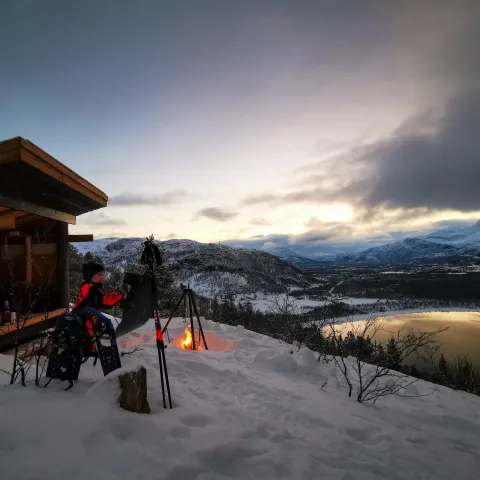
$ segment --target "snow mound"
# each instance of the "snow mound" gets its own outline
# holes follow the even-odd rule
[[[126,344],[141,349],[122,358],[122,372],[145,366],[147,370],[148,398],[153,414],[141,415],[122,410],[116,403],[116,372],[103,379],[100,367],[88,362],[82,366],[79,382],[69,392],[64,392],[65,384],[53,381],[46,390],[30,384],[25,388],[18,385],[2,387],[0,395],[0,461],[3,479],[163,479],[167,480],[288,479],[324,478],[365,480],[426,478],[476,480],[480,463],[480,398],[440,387],[420,381],[402,393],[412,395],[430,395],[413,398],[395,397],[382,398],[376,405],[362,405],[347,397],[345,383],[333,376],[334,363],[318,363],[316,354],[305,348],[299,350],[276,340],[239,328],[202,321],[211,349],[199,352],[184,350],[171,343],[166,352],[174,410],[163,408],[153,324],[151,320],[140,329],[125,336]],[[182,319],[173,319],[170,329],[170,338],[178,339],[186,329]],[[2,368],[8,368],[8,356],[0,358]],[[214,347],[216,340],[222,348]]]

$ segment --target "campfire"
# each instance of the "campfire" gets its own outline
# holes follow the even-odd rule
[[[189,325],[185,328],[184,333],[182,338],[181,336],[179,343],[180,347],[187,350],[191,350],[193,341],[191,330],[191,326]],[[200,344],[200,339],[195,338],[195,348],[197,351],[201,351],[205,349],[203,345]]]

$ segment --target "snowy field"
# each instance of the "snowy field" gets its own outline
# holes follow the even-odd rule
[[[297,307],[303,310],[325,305],[334,301],[338,301],[352,305],[367,304],[373,304],[378,302],[378,299],[368,298],[346,297],[329,297],[328,300],[317,300],[306,298],[302,298],[296,299],[295,304]],[[243,302],[248,301],[252,304],[253,308],[262,312],[266,312],[273,301],[276,295],[266,295],[262,293],[258,293],[255,295],[237,295],[234,299],[238,302]],[[286,298],[286,294],[282,293],[277,295],[282,303]]]
[[[5,386],[0,393],[0,460],[2,480],[113,479],[217,480],[234,479],[333,479],[346,480],[477,479],[480,466],[480,398],[420,381],[403,393],[407,395],[418,393],[432,395],[414,398],[392,397],[381,399],[376,405],[362,405],[347,397],[344,384],[338,386],[333,374],[333,366],[316,363],[314,354],[306,348],[291,355],[290,346],[244,329],[203,321],[210,350],[198,352],[186,351],[172,344],[166,350],[174,409],[163,410],[152,322],[119,340],[122,349],[139,346],[144,350],[121,359],[126,369],[143,363],[147,368],[151,415],[139,415],[121,410],[116,404],[116,372],[104,379],[100,368],[88,363],[82,367],[80,380],[70,392],[61,391],[67,385],[53,381],[48,388]],[[174,319],[170,334],[177,344],[185,325],[181,319]],[[8,359],[0,356],[1,367],[6,368]]]

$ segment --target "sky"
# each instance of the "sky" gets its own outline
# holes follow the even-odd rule
[[[157,239],[182,238],[266,249],[289,246],[310,255],[350,251],[390,242],[419,232],[468,224],[480,219],[480,54],[480,2],[476,0],[244,0],[240,1],[210,0],[71,0],[1,0],[0,5],[0,140],[20,136],[31,140],[109,195],[109,207],[78,217],[71,233],[93,233],[95,237],[155,235]]]

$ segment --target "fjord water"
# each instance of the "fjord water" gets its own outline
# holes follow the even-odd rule
[[[392,332],[396,333],[406,325],[406,331],[414,330],[430,332],[448,327],[447,331],[438,334],[437,340],[441,345],[440,351],[448,358],[452,359],[459,355],[463,355],[467,354],[474,364],[480,367],[480,312],[424,312],[420,313],[413,313],[401,314],[383,317],[386,321],[385,330],[376,333],[375,339],[380,340],[388,340]],[[363,322],[353,322],[358,325]]]

